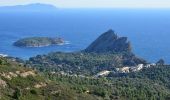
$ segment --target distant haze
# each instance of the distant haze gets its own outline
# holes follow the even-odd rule
[[[0,0],[0,6],[18,5],[21,5],[33,3],[42,3],[51,4],[58,7],[63,8],[169,8],[170,6],[170,0]]]
[[[9,11],[25,11],[23,12],[30,11],[49,11],[47,12],[56,10],[56,7],[52,5],[48,4],[44,4],[36,3],[35,4],[21,5],[7,6],[2,6],[0,7],[0,11],[4,12]]]

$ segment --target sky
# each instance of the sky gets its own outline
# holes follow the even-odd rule
[[[42,3],[51,4],[57,7],[62,8],[170,8],[170,0],[0,0],[0,6],[4,6],[17,5],[21,5],[33,3]]]

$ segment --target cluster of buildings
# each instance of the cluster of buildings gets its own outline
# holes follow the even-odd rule
[[[143,65],[145,64],[139,64],[136,66],[124,67],[120,68],[116,68],[115,71],[111,71],[105,70],[100,72],[95,75],[95,77],[107,76],[108,75],[112,72],[117,73],[125,73],[136,72],[141,70],[145,68],[148,68],[156,66],[156,64],[152,63],[154,64],[149,64]]]
[[[156,66],[156,64],[145,64],[147,65],[141,64],[136,65],[138,66],[126,67],[120,68],[116,68],[116,72],[122,73],[126,73],[135,72],[142,70],[144,68],[148,68]]]

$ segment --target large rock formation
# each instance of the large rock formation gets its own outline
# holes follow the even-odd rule
[[[117,36],[113,30],[110,30],[104,33],[95,40],[90,46],[85,49],[85,52],[91,52],[100,53],[113,52],[117,52],[115,53],[122,52],[131,52],[131,45],[129,41],[127,41],[127,37],[121,37]]]

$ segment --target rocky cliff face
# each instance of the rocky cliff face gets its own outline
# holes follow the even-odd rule
[[[91,52],[100,53],[113,52],[117,52],[115,53],[122,52],[131,52],[131,45],[129,41],[127,41],[127,37],[121,37],[117,36],[113,30],[110,30],[104,33],[95,40],[90,46],[85,49],[85,52]]]

